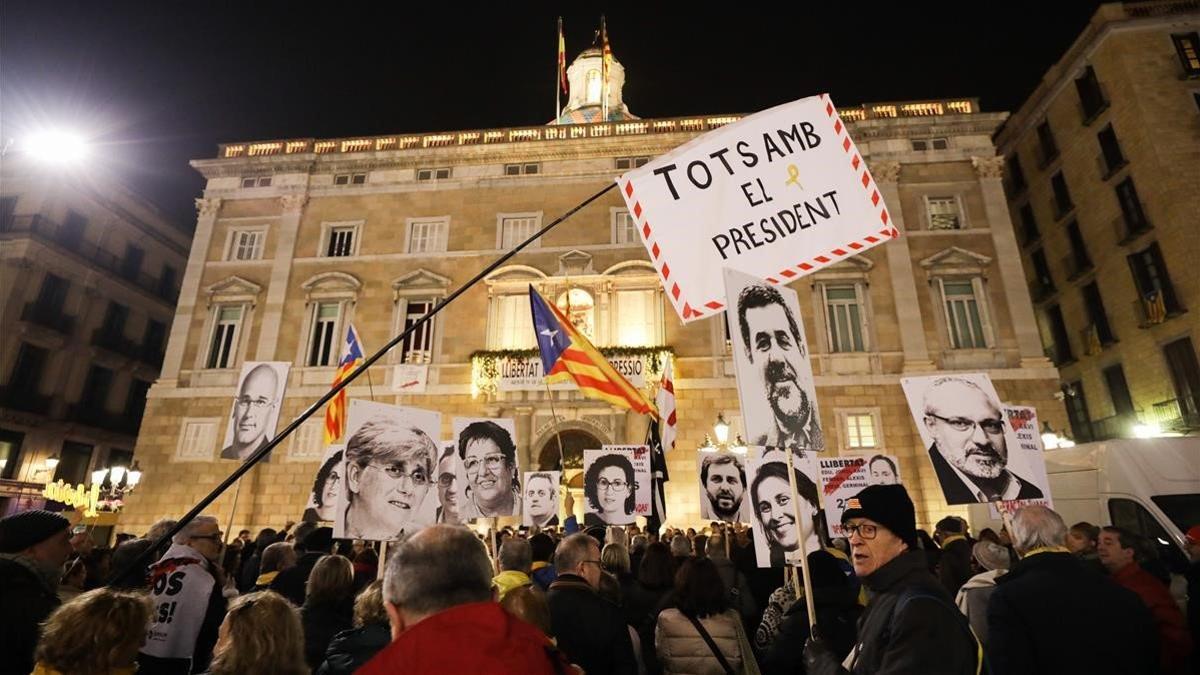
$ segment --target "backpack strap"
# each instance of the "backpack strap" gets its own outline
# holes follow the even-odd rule
[[[696,617],[686,613],[679,612],[690,621],[706,644],[717,659],[727,675],[736,675],[736,671],[731,666],[711,636]]]

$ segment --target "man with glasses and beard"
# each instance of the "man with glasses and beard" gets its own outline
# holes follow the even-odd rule
[[[806,358],[807,351],[797,320],[776,288],[763,285],[751,285],[742,290],[738,299],[737,313],[741,337],[749,360],[760,372],[767,401],[774,416],[774,427],[754,440],[754,445],[820,450],[824,446],[821,428],[808,392],[812,389],[812,377]]]
[[[515,454],[515,445],[508,431],[494,422],[485,420],[471,423],[463,429],[458,438],[458,450],[469,488],[469,501],[476,517],[514,516],[521,513],[520,485]]]
[[[741,460],[732,454],[705,453],[701,465],[701,484],[706,498],[701,500],[701,520],[718,520],[729,523],[746,521],[741,511],[746,485],[746,478],[744,466]]]
[[[416,427],[388,417],[377,417],[364,423],[347,442],[345,453],[348,507],[344,514],[343,539],[394,540],[404,533],[410,534],[430,523],[420,521],[421,506],[431,485],[436,454],[436,446],[426,433]]]
[[[933,440],[929,454],[947,503],[952,505],[1043,498],[1043,493],[1037,486],[1017,476],[1007,469],[1008,453],[1004,431],[1004,423],[999,404],[976,384],[962,378],[944,377],[933,381],[924,395],[924,424]]]

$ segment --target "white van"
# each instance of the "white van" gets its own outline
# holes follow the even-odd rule
[[[1084,520],[1098,526],[1113,525],[1135,532],[1156,543],[1162,560],[1173,573],[1180,574],[1187,566],[1185,533],[1189,527],[1200,524],[1200,437],[1124,439],[1094,442],[1046,452],[1046,465],[1054,507],[1069,526]],[[988,505],[970,505],[970,520],[975,533],[987,526],[999,531],[1002,522],[990,517]]]

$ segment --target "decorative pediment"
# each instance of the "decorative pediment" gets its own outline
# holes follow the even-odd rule
[[[204,289],[210,305],[215,302],[245,302],[254,303],[264,287],[256,283],[238,276],[233,275],[215,283]]]
[[[393,290],[418,289],[443,289],[449,286],[451,282],[449,278],[422,268],[418,268],[393,280],[392,285]]]
[[[546,274],[536,268],[524,265],[509,265],[499,269],[484,278],[489,285],[500,283],[526,282],[548,278]]]
[[[950,247],[922,260],[918,263],[930,274],[971,274],[982,275],[993,260],[987,256],[957,247]]]
[[[301,284],[301,288],[305,291],[307,300],[353,298],[357,296],[362,287],[362,283],[354,276],[343,272],[324,272],[313,276]]]
[[[557,272],[557,276],[569,277],[574,276],[590,275],[595,273],[592,264],[592,255],[579,250],[572,250],[559,256],[559,267]]]
[[[873,261],[863,255],[857,255],[843,259],[812,274],[812,279],[816,282],[834,280],[864,280],[875,265]]]
[[[647,261],[637,260],[619,262],[606,270],[602,273],[607,276],[635,276],[656,275],[657,273],[652,264]]]

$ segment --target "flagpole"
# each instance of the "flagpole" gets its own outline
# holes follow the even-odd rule
[[[560,482],[565,485],[565,455],[559,431],[558,420],[554,405],[554,398],[548,382],[543,376],[543,381],[546,388],[549,404],[553,418],[555,435],[560,454]]]
[[[253,453],[205,497],[201,500],[174,525],[147,549],[110,577],[110,582],[117,580],[146,565],[153,553],[180,531],[231,486],[312,416],[389,351],[423,326],[453,301],[559,224],[615,188],[618,184],[613,181],[566,212],[493,261],[462,286],[442,300],[410,327],[394,337],[289,423],[276,437]]]
[[[561,47],[563,38],[562,29],[562,18],[558,17],[558,42],[556,46],[555,93],[556,91],[556,110],[554,119],[557,122],[561,115],[561,85],[562,69],[563,65],[560,60],[561,56]]]

